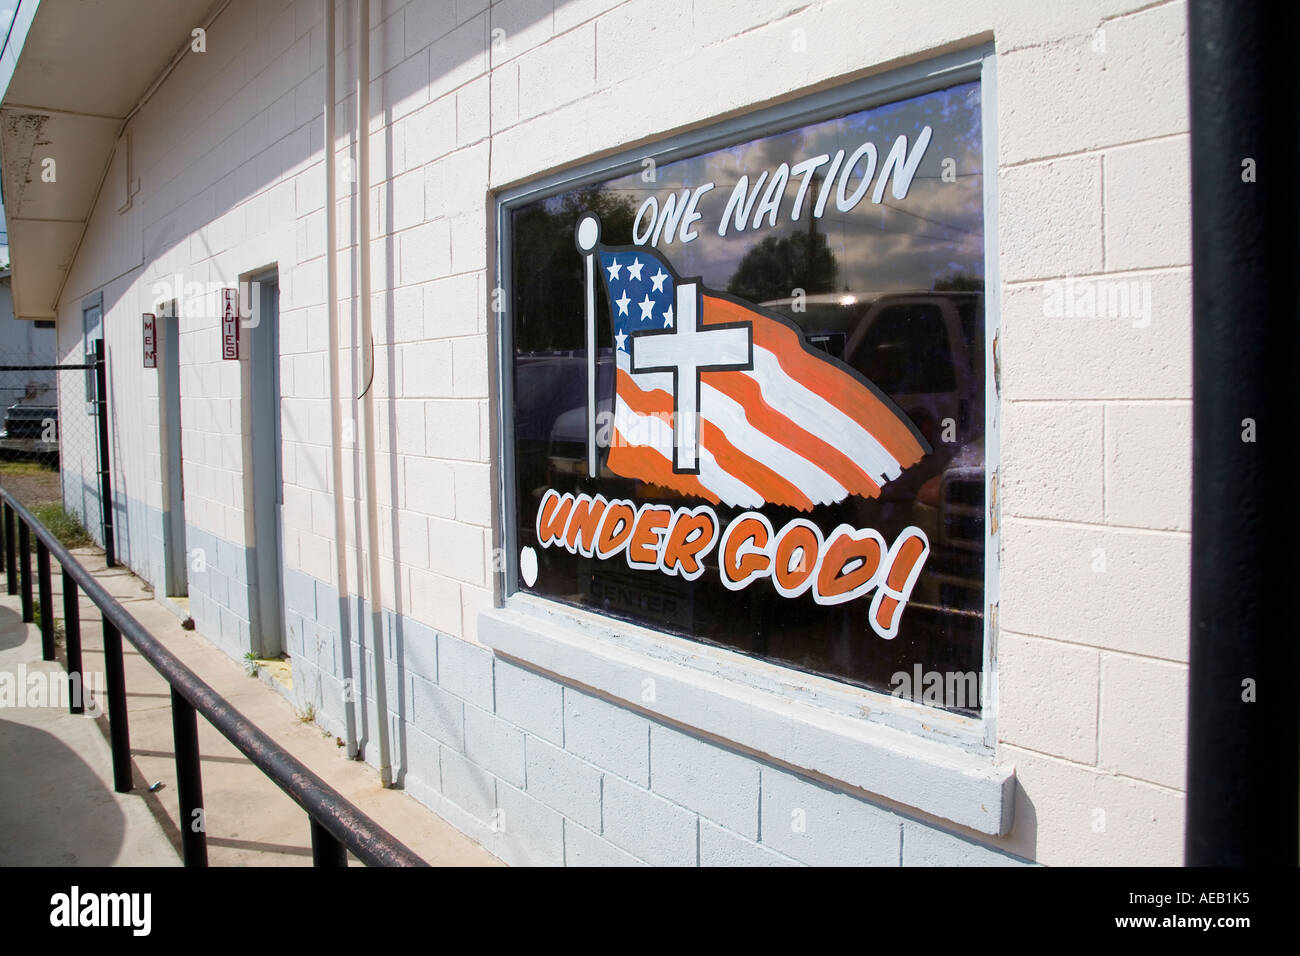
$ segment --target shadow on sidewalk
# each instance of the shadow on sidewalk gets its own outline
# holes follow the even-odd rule
[[[8,720],[0,720],[0,857],[0,866],[45,865],[109,866],[117,862],[125,835],[125,817],[115,804],[113,796],[90,765],[55,736],[36,727]]]

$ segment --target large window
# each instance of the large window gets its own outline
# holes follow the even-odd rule
[[[630,161],[611,177],[505,206],[503,263],[509,291],[506,327],[513,532],[517,588],[778,664],[889,693],[926,675],[982,675],[985,622],[985,191],[980,82],[971,81],[836,115],[663,163]],[[979,715],[979,695],[925,699],[948,709]]]

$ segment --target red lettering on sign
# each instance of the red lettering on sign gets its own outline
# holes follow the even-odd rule
[[[718,531],[718,520],[712,509],[705,505],[693,510],[679,509],[664,546],[660,567],[664,572],[674,575],[679,574],[687,580],[696,580],[704,571],[702,560],[714,544]]]
[[[239,360],[239,315],[238,290],[233,288],[222,289],[223,306],[222,311],[222,356],[224,360]]]
[[[746,513],[732,522],[724,534],[721,547],[720,569],[722,582],[731,590],[739,590],[747,585],[752,578],[766,576],[770,566],[770,558],[767,551],[772,535],[771,523],[761,514]]]
[[[148,313],[143,313],[142,318],[143,368],[157,368],[156,332],[156,315]]]

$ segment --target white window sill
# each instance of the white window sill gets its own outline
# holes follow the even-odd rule
[[[479,612],[478,640],[495,651],[570,683],[580,684],[631,707],[779,763],[989,835],[1003,835],[1010,831],[1014,806],[1014,768],[997,766],[982,742],[980,722],[854,688],[527,595],[515,593],[504,606]]]

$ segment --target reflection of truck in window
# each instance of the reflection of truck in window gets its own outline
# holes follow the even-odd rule
[[[932,552],[913,599],[947,609],[980,609],[983,584],[984,512],[984,384],[983,293],[976,291],[920,291],[876,294],[846,292],[768,301],[761,305],[786,316],[802,328],[807,342],[856,369],[896,403],[924,435],[934,452],[882,490],[884,509],[904,513],[908,522],[922,528],[930,539]]]
[[[957,430],[957,445],[983,432],[982,414],[976,421],[969,397],[979,395],[984,348],[978,322],[982,314],[982,292],[915,292],[874,295],[847,292],[768,301],[761,305],[789,318],[802,328],[808,343],[856,369],[896,403],[924,433],[928,425],[952,418]]]
[[[517,453],[515,465],[522,487],[537,501],[546,488],[585,474],[587,429],[586,400],[587,362],[582,350],[523,353],[516,359],[514,384],[515,428]],[[597,396],[607,396],[613,389],[613,354],[610,348],[599,350]],[[606,397],[599,402],[599,411],[609,412],[611,401]]]

